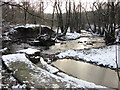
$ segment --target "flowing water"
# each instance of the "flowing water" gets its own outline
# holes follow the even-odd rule
[[[55,43],[55,45],[49,47],[49,49],[45,50],[44,49],[42,53],[53,54],[67,50],[72,49],[84,49],[97,48],[105,46],[105,45],[104,41],[102,37],[81,37],[80,39],[74,40],[64,41],[60,41],[57,43]],[[37,49],[46,48],[44,47],[40,47],[42,46],[36,47],[38,46],[32,46],[26,43],[14,43],[10,44],[7,44],[3,46],[6,47],[10,49],[10,53],[14,53],[19,50],[27,48],[33,48]]]
[[[91,64],[78,61],[77,61],[70,59],[59,59],[61,60],[57,60],[57,61],[52,63],[52,65],[53,65],[62,71],[64,71],[66,73],[78,78],[86,81],[96,83],[94,84],[106,86],[112,88],[118,88],[118,81],[117,72],[116,74],[115,70],[112,70],[110,69],[97,66]]]
[[[104,41],[102,37],[81,37],[80,39],[74,40],[65,41],[61,41],[58,43],[57,43],[49,48],[49,49],[42,52],[52,54],[59,52],[60,52],[71,49],[86,49],[93,48],[97,48],[105,46],[105,45]]]

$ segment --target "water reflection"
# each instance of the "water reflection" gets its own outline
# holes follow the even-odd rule
[[[118,86],[118,80],[117,73],[113,70],[104,68],[97,66],[82,62],[69,59],[60,59],[62,60],[57,60],[57,61],[52,63],[52,64],[61,70],[67,73],[68,74],[72,75],[80,79],[87,81],[92,82],[96,84],[105,86],[113,88],[117,88]]]

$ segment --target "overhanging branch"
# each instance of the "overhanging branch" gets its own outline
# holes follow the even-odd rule
[[[54,21],[52,20],[43,18],[43,17],[36,15],[30,12],[25,8],[21,5],[19,4],[14,4],[9,2],[5,2],[1,1],[2,3],[2,5],[0,5],[1,6],[8,5],[12,6],[19,7],[24,10],[29,14],[32,16],[42,19],[46,21]],[[56,21],[58,20],[53,20]]]

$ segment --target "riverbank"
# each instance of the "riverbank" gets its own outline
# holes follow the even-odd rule
[[[57,73],[57,75],[56,75],[51,72],[50,72],[53,67],[48,65],[44,60],[45,59],[40,60],[40,63],[44,66],[46,66],[47,70],[43,69],[32,63],[25,57],[25,54],[11,54],[7,55],[3,55],[2,58],[5,63],[7,66],[8,67],[13,71],[14,71],[14,74],[17,78],[18,76],[20,80],[24,81],[24,83],[31,87],[32,87],[32,86],[36,88],[40,87],[39,88],[43,87],[50,88],[105,88],[105,87],[97,85],[96,85],[93,83],[92,83],[74,78],[70,76],[65,74],[66,73],[63,73],[56,71]]]
[[[114,69],[116,69],[116,47],[119,47],[115,45],[110,45],[112,46],[107,46],[102,48],[96,49],[82,50],[67,50],[58,54],[57,57],[61,59],[64,58],[70,58],[82,61],[89,62],[93,63],[99,66],[103,66],[108,67]],[[119,50],[117,52],[120,50],[120,47]]]

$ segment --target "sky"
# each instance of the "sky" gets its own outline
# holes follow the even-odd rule
[[[85,9],[89,11],[90,9],[90,4],[96,1],[101,1],[99,2],[103,1],[102,2],[107,0],[74,0],[73,1],[77,2],[76,3],[76,4],[80,2],[79,1],[83,3],[81,4],[87,8]],[[53,8],[51,4],[49,3],[48,5],[44,12],[47,13],[52,13],[53,12]],[[65,2],[64,4],[65,0],[60,0],[58,1],[62,1],[62,8],[63,6],[62,12],[65,12]],[[45,0],[48,1],[49,2],[49,0]],[[52,1],[53,1],[54,0],[52,0]],[[87,5],[87,6],[86,7],[86,5]],[[71,0],[71,1],[72,1],[72,0]]]
[[[45,4],[45,8],[44,12],[47,13],[52,13],[53,11],[53,3],[52,2],[56,1],[54,0],[15,0],[16,2],[25,1],[29,1],[33,3],[34,3],[38,1],[48,2]],[[85,9],[89,11],[90,10],[90,6],[92,3],[97,1],[98,2],[105,2],[108,0],[72,0],[70,1],[75,1],[76,3],[76,4],[80,2],[82,2],[82,6],[85,6],[87,8]],[[62,11],[64,14],[65,10],[65,1],[67,0],[60,0],[58,1],[62,2]],[[4,0],[7,1],[12,1],[10,0]],[[112,0],[114,1],[116,0]],[[69,1],[70,0],[68,0],[68,1]]]

